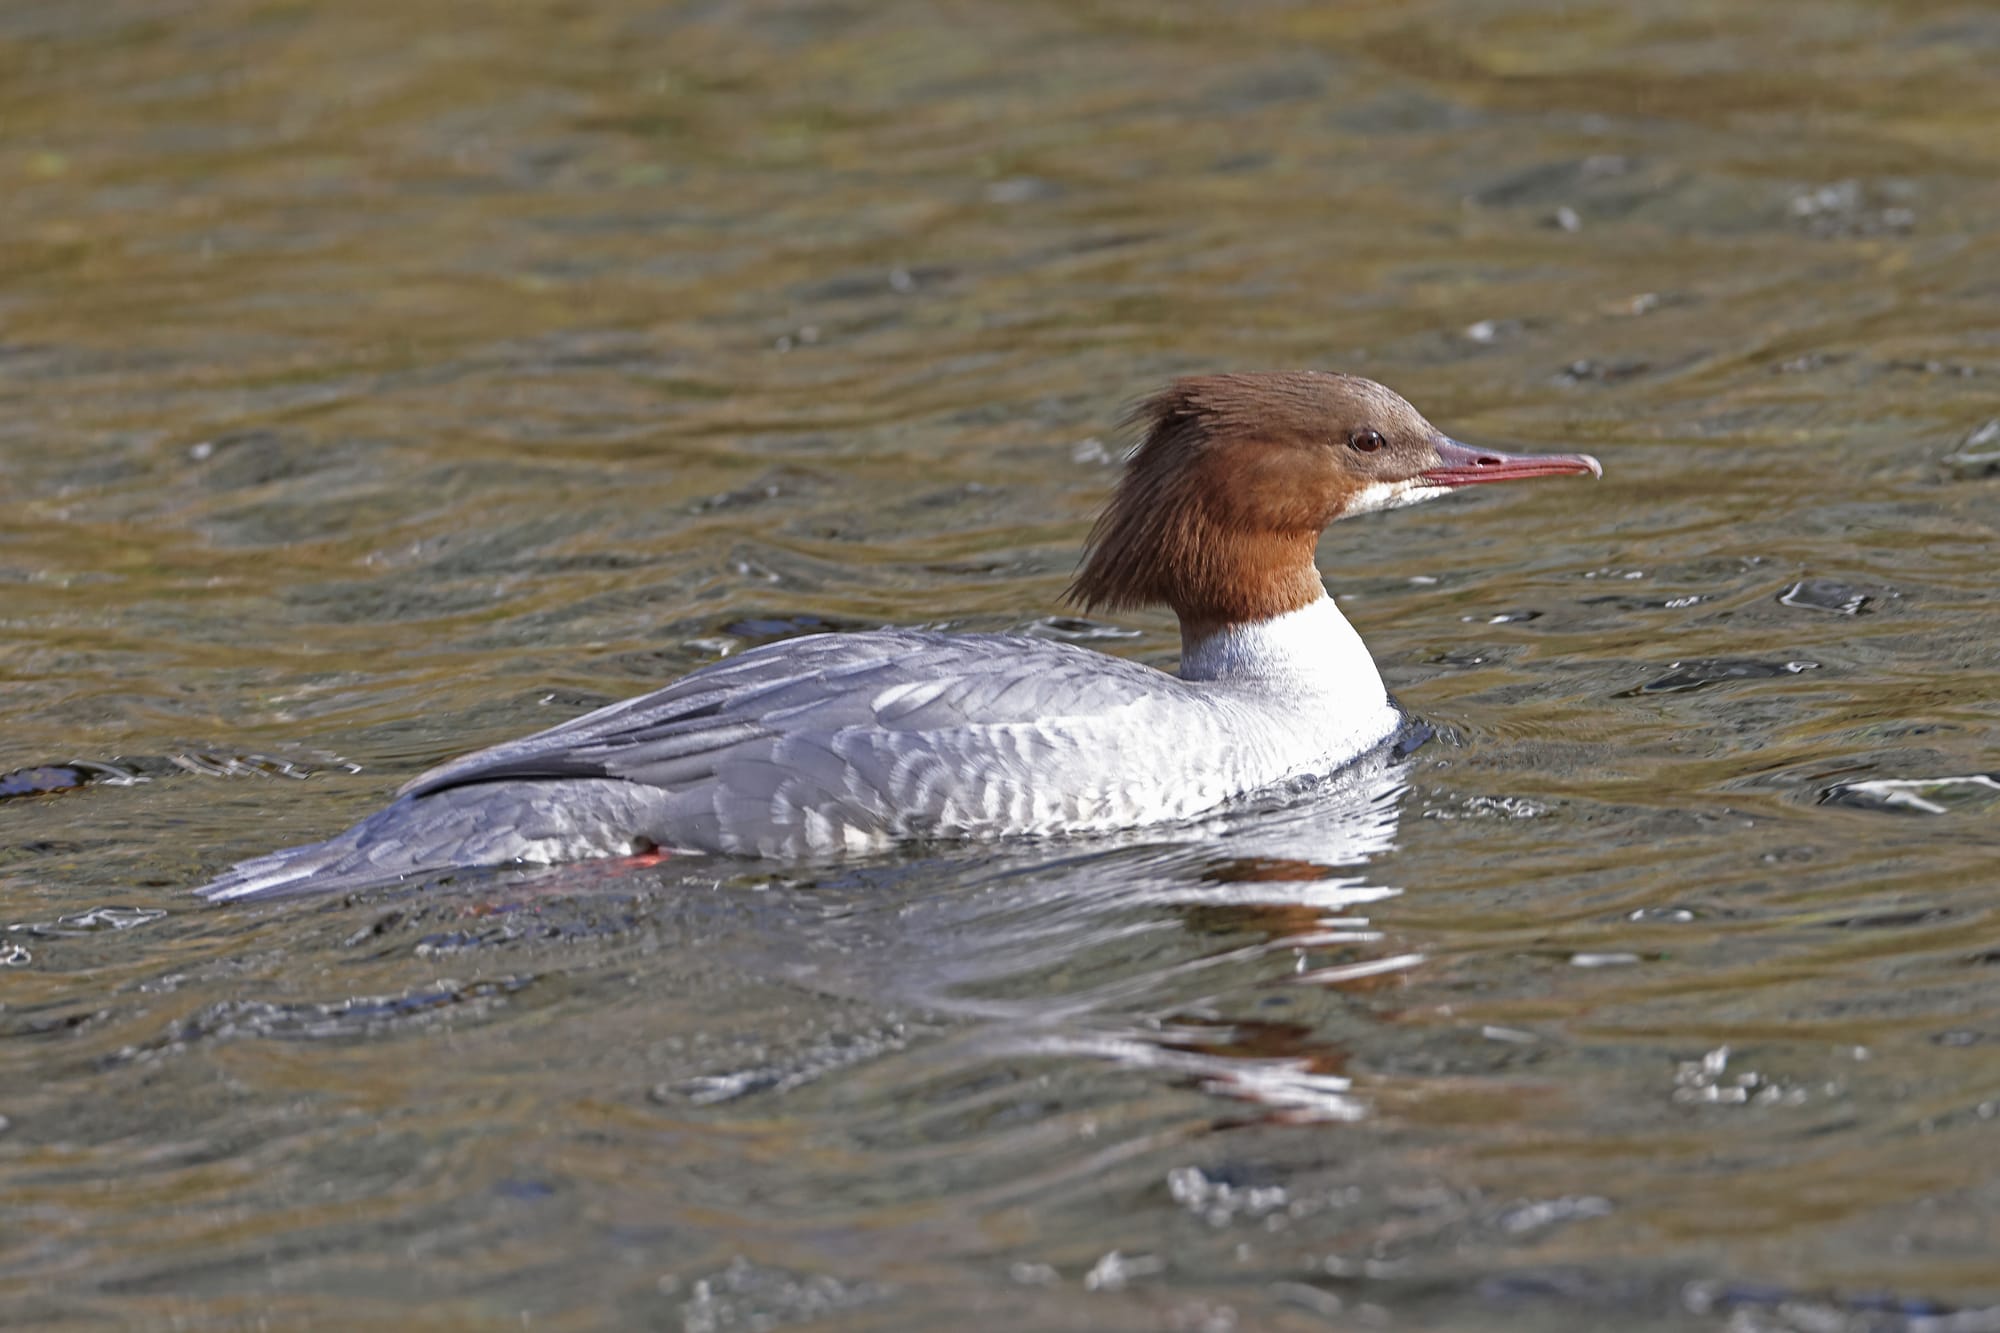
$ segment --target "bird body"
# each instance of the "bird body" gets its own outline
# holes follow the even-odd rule
[[[1301,775],[1329,772],[1389,738],[1403,721],[1365,646],[1325,590],[1312,558],[1319,531],[1339,516],[1415,502],[1471,482],[1600,469],[1584,455],[1509,456],[1467,449],[1441,435],[1402,399],[1371,381],[1306,372],[1183,379],[1138,409],[1146,435],[1098,528],[1070,595],[1089,608],[1168,603],[1181,620],[1184,651],[1178,676],[1072,644],[1024,636],[892,630],[810,636],[771,644],[704,668],[659,690],[438,766],[405,786],[394,802],[330,840],[245,861],[199,891],[215,901],[357,886],[458,866],[554,862],[664,850],[796,859],[874,852],[907,841],[1089,833],[1183,819]]]

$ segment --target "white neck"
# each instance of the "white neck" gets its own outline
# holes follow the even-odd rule
[[[1306,607],[1263,620],[1229,625],[1195,639],[1184,633],[1180,675],[1185,680],[1274,679],[1323,692],[1382,691],[1382,681],[1367,648],[1331,598],[1324,595]]]

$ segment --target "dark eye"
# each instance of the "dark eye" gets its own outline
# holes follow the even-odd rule
[[[1354,450],[1365,453],[1371,453],[1383,447],[1384,439],[1380,433],[1372,429],[1362,429],[1354,432],[1350,437],[1348,443]]]

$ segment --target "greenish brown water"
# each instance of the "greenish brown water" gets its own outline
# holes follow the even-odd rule
[[[1973,3],[1145,5],[43,3],[0,9],[0,773],[84,760],[144,777],[0,802],[0,1311],[9,1327],[1334,1328],[1982,1329],[2000,1326],[2000,800],[1976,776],[2000,772],[2000,481],[1977,459],[2000,441],[2000,18]],[[1336,527],[1321,563],[1403,701],[1443,733],[1376,789],[1176,836],[926,854],[826,872],[740,864],[573,870],[221,911],[185,891],[235,858],[334,832],[427,764],[663,682],[735,648],[809,628],[1046,623],[1111,474],[1121,405],[1174,372],[1298,364],[1376,375],[1465,440],[1596,452],[1606,480],[1509,488]],[[1151,614],[1093,642],[1170,665],[1171,624]]]

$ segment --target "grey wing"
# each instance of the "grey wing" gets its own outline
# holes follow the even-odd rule
[[[883,631],[865,634],[819,635],[780,642],[698,671],[661,690],[608,706],[541,732],[448,762],[415,778],[398,794],[415,797],[457,786],[508,779],[616,778],[679,791],[711,781],[725,765],[736,784],[761,763],[792,770],[832,757],[826,742],[859,728],[874,732],[930,732],[1051,721],[1051,713],[1101,714],[1178,689],[1182,682],[1160,671],[1073,645],[1018,636],[948,635],[916,631]],[[830,787],[844,783],[843,775],[830,771],[814,776]]]

